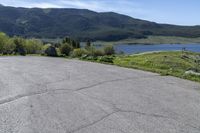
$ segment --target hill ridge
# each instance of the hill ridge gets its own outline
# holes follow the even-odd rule
[[[155,22],[151,22],[146,20],[137,19],[129,16],[113,12],[97,12],[86,9],[64,8],[29,8],[4,6],[0,6],[0,31],[4,32],[11,36],[17,35],[25,37],[48,38],[55,38],[67,36],[81,40],[95,40],[114,41],[129,38],[144,38],[150,35],[174,36],[191,37],[200,37],[200,26],[181,26],[166,24],[160,24]]]

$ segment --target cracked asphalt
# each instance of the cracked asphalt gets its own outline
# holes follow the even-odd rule
[[[0,133],[200,133],[200,84],[169,76],[162,76],[153,73],[107,65],[59,58],[37,57],[0,57]]]

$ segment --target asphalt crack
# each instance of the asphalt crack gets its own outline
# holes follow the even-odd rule
[[[75,91],[79,91],[87,89],[98,86],[103,84],[115,82],[120,81],[122,81],[134,79],[137,77],[127,77],[129,78],[124,78],[118,79],[108,80],[100,82],[97,83],[92,85],[80,88],[75,90]],[[149,76],[147,77],[141,77],[140,79],[149,78]],[[150,76],[152,77],[161,76],[159,75],[153,75],[155,76]],[[140,78],[136,78],[138,79]]]
[[[27,97],[44,94],[51,92],[62,91],[68,91],[75,92],[87,89],[98,86],[103,84],[115,82],[121,81],[134,79],[136,77],[128,77],[130,78],[125,78],[109,80],[104,81],[100,82],[84,87],[79,88],[74,90],[64,89],[62,89],[48,90],[48,85],[51,84],[65,81],[66,79],[59,80],[54,82],[45,83],[46,89],[41,91],[35,92],[30,92],[26,94],[21,94],[11,97],[6,98],[4,99],[0,99],[0,105],[1,105]],[[140,115],[148,116],[156,118],[172,119],[180,123],[180,122],[179,120],[162,115],[158,114],[150,114],[143,112],[131,110],[124,110],[116,107],[116,105],[108,101],[103,100],[99,98],[89,96],[85,94],[83,95],[85,95],[93,99],[99,100],[107,103],[110,105],[112,105],[111,110],[112,108],[114,112],[110,113],[108,113],[102,117],[96,120],[91,123],[89,123],[79,127],[78,128],[68,132],[66,133],[73,133],[89,127],[94,125],[104,120],[114,114],[119,113],[134,113]],[[183,123],[181,122],[183,125],[193,128],[199,131],[200,131],[200,127],[197,127],[189,124]],[[140,79],[143,78],[149,78],[149,76],[145,77],[140,77]],[[154,77],[157,76],[161,76],[159,75],[154,75]],[[38,83],[37,85],[39,85]],[[84,93],[80,93],[82,94]],[[105,111],[104,113],[106,113]],[[41,87],[41,84],[40,85]]]
[[[31,96],[40,95],[48,92],[46,91],[42,91],[38,92],[33,92],[26,94],[21,94],[11,97],[10,97],[3,99],[0,100],[0,105],[12,102],[13,101],[14,101],[27,97]]]
[[[185,126],[188,126],[197,130],[200,131],[200,127],[197,127],[189,124],[185,124]]]
[[[149,116],[153,117],[168,118],[166,116],[155,114],[149,114],[137,111],[129,111],[118,109],[117,110],[102,117],[98,119],[91,123],[87,124],[86,124],[75,129],[65,133],[74,133],[87,128],[93,126],[109,117],[112,115],[116,114],[117,113],[135,113],[141,115]]]
[[[164,118],[168,119],[168,117],[163,115],[157,114],[150,114],[142,112],[130,110],[126,110],[118,109],[118,112],[123,113],[133,113],[145,116],[148,116],[158,118]]]
[[[200,131],[200,127],[193,126],[193,125],[181,122],[181,121],[174,118],[171,118],[171,117],[159,114],[147,113],[139,111],[133,110],[127,110],[118,108],[117,105],[116,105],[113,103],[109,101],[105,100],[92,96],[86,95],[88,94],[80,93],[92,99],[94,99],[105,103],[111,106],[108,106],[113,110],[115,111],[111,114],[120,113],[132,113],[144,116],[147,116],[155,118],[170,119],[182,124],[182,125],[190,127],[195,129],[199,131]],[[88,125],[87,127],[89,127]]]
[[[70,91],[70,90],[71,89],[62,89],[48,90],[48,87],[46,87],[50,84],[61,82],[66,80],[68,79],[61,79],[63,80],[59,80],[52,83],[49,82],[44,85],[46,89],[41,91],[35,92],[30,92],[26,94],[21,94],[14,96],[3,99],[0,99],[0,105],[1,105],[12,102],[13,101],[15,101],[25,97],[28,97],[38,95],[45,94],[49,92],[64,91]],[[103,84],[110,83],[114,82],[128,80],[133,79],[136,77],[132,77],[128,78],[125,78],[110,80],[99,82],[95,84],[88,86],[76,89],[77,90],[71,90],[71,91],[75,91],[74,92],[83,90],[93,88],[91,87],[95,87]],[[36,84],[37,86],[41,86],[41,84]],[[142,77],[145,78],[150,78],[148,77]]]
[[[112,115],[116,113],[117,112],[113,112],[108,114],[107,114],[104,116],[96,120],[91,123],[81,126],[76,129],[72,130],[68,132],[65,133],[74,133],[81,130],[92,126],[102,121]]]

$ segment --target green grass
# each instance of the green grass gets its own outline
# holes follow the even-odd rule
[[[158,52],[156,53],[150,53],[137,55],[127,56],[119,56],[114,59],[114,65],[116,65],[124,67],[139,69],[154,72],[159,73],[162,75],[169,75],[178,77],[191,80],[194,81],[200,82],[200,76],[194,75],[188,75],[184,73],[189,70],[194,70],[198,72],[200,72],[200,65],[197,64],[199,63],[195,63],[196,58],[197,59],[200,59],[200,55],[199,53],[183,52],[185,53],[179,52]]]

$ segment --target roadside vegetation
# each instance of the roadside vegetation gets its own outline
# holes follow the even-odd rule
[[[80,59],[86,60],[103,63],[115,65],[123,67],[138,69],[153,72],[158,73],[164,76],[173,76],[198,82],[200,82],[200,53],[196,53],[187,51],[177,51],[175,52],[159,52],[147,53],[131,55],[115,55],[99,56],[95,58],[82,58]]]
[[[114,59],[113,64],[124,67],[139,69],[154,72],[159,73],[162,75],[169,75],[178,77],[191,80],[200,82],[200,53],[196,53],[185,51],[180,51],[176,52],[158,52],[143,54],[134,55],[130,56],[119,56]]]
[[[22,55],[24,56],[28,54],[29,55],[35,55],[33,54],[39,55],[57,57],[69,57],[86,59],[91,60],[95,59],[99,56],[109,56],[114,54],[115,52],[114,47],[111,45],[104,46],[103,48],[99,49],[93,47],[90,41],[87,41],[85,45],[81,47],[80,42],[72,39],[68,37],[64,38],[61,42],[57,43],[51,43],[53,44],[47,43],[47,44],[39,40],[35,39],[27,39],[20,37],[10,37],[8,36],[4,33],[0,33],[0,55]]]
[[[84,46],[80,46],[80,42],[67,37],[63,39],[60,43],[50,44],[46,44],[36,39],[26,39],[19,37],[8,37],[5,33],[0,33],[0,55],[21,55],[25,56],[26,54],[37,55],[49,56],[58,57],[64,57],[77,58],[83,60],[109,64],[116,65],[123,67],[125,67],[144,70],[159,73],[162,75],[169,75],[191,80],[195,81],[200,82],[200,53],[195,53],[186,51],[166,52],[159,52],[149,53],[130,55],[119,55],[115,53],[115,48],[111,45],[105,45],[101,48],[97,48],[93,46],[93,44],[89,41],[86,42]]]
[[[35,54],[40,54],[42,50],[43,44],[40,40],[34,39],[26,39],[19,37],[13,37],[11,38],[6,35],[7,34],[1,33],[0,34],[0,55],[18,55]]]

